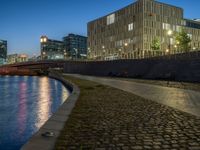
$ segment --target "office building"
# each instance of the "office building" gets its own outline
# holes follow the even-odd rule
[[[95,20],[88,23],[88,52],[89,58],[94,59],[119,59],[123,58],[128,59],[143,58],[147,56],[165,55],[167,53],[179,53],[179,46],[174,37],[175,34],[184,30],[188,35],[191,39],[191,49],[194,50],[200,49],[200,22],[197,20],[184,19],[184,11],[182,8],[163,3],[153,0],[138,0],[126,7]],[[156,51],[152,49],[152,42],[157,38],[160,42],[160,48]]]
[[[40,40],[41,46],[41,56],[42,60],[51,60],[60,59],[64,59],[66,52],[65,54],[63,43],[62,41],[54,40],[50,39],[46,36],[41,36]]]
[[[65,49],[67,52],[69,57],[74,58],[86,58],[87,54],[87,37],[79,35],[73,34],[69,34],[69,35],[63,38],[64,45]]]
[[[7,56],[7,41],[3,40],[0,40],[0,65],[5,64]]]
[[[27,62],[28,60],[28,55],[26,54],[9,54],[7,57],[7,63],[10,64],[19,63],[23,62]]]

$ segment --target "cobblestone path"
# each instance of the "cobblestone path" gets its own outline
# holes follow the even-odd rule
[[[171,149],[175,150],[178,149],[184,150],[188,149],[195,150],[200,150],[200,118],[158,103],[140,97],[114,88],[89,81],[71,78],[72,77],[66,77],[70,80],[75,83],[80,87],[81,93],[76,105],[65,126],[54,149],[61,150],[67,149],[68,150],[78,149],[85,150],[126,150],[133,149],[137,150],[144,149],[160,149],[164,150]]]

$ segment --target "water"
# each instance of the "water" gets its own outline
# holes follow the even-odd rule
[[[56,80],[45,77],[34,77],[22,76],[24,77],[16,76],[0,76],[0,150],[17,150],[21,148],[34,133],[38,131],[41,126],[45,123],[52,114],[52,113],[56,111],[62,103],[66,100],[70,93],[62,84],[62,83]]]

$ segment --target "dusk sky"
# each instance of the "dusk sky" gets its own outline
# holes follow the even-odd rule
[[[41,35],[46,35],[50,38],[60,40],[69,33],[73,33],[77,34],[86,35],[87,33],[87,22],[97,18],[105,15],[119,9],[133,2],[135,0],[0,0],[0,39],[8,40],[8,53],[26,53],[30,55],[36,54],[38,55],[40,51],[40,42],[39,40]],[[159,1],[182,7],[185,11],[185,18],[200,18],[200,12],[199,14],[200,4],[200,0],[159,0]]]

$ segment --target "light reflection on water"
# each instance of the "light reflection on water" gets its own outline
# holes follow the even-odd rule
[[[68,97],[70,93],[60,82],[46,77],[33,77],[23,76],[25,77],[15,76],[12,77],[8,76],[0,76],[0,150],[18,150],[48,119]]]

